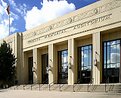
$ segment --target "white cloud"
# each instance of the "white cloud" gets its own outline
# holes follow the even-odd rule
[[[21,11],[20,12],[22,16],[25,16],[27,11],[27,5],[25,4],[21,5],[19,5],[19,7]]]
[[[14,0],[8,0],[10,5],[10,32],[13,33],[17,30],[13,25],[13,23],[14,21],[19,19],[21,17],[19,16],[18,15],[18,14],[22,16],[25,16],[26,10],[26,6],[27,8],[26,4],[19,5],[21,4],[17,5]],[[6,9],[8,4],[7,5],[6,0],[0,0],[0,39],[1,39],[9,35],[9,17],[8,17]]]
[[[2,0],[1,0],[0,7],[0,39],[3,38],[9,34],[7,27],[8,29],[8,22],[6,21],[7,19],[7,15],[5,9],[5,7],[8,5]]]
[[[9,17],[8,17],[6,9],[7,7],[7,3],[6,3],[2,0],[1,0],[0,5],[0,21],[1,19],[0,24],[0,39],[1,39],[9,35]],[[10,16],[10,20],[11,30],[10,31],[13,32],[17,29],[16,28],[12,26],[13,21],[16,19],[18,19],[17,15],[15,15],[11,10],[10,14],[11,12]]]
[[[16,14],[12,12],[11,13],[11,17],[12,17],[17,20],[19,19],[19,16]]]
[[[8,36],[9,33],[7,29],[8,29],[6,25],[5,27],[4,24],[0,24],[0,39],[5,37]]]
[[[20,16],[25,16],[25,14],[27,10],[27,5],[25,4],[19,4],[17,5],[14,0],[9,0],[9,2],[11,6],[15,11],[15,13],[22,15]],[[16,16],[17,16],[17,15],[16,14]]]
[[[15,27],[11,27],[10,30],[10,32],[13,32],[17,30]]]
[[[14,0],[8,0],[11,6],[12,5],[14,7],[16,7],[16,2],[15,4]]]
[[[3,7],[7,7],[7,3],[6,3],[2,0],[1,1]]]
[[[75,10],[76,9],[74,4],[71,3],[70,5],[66,0],[57,1],[59,0],[48,1],[44,0],[42,4],[41,2],[42,6],[42,7],[43,8],[39,9],[38,8],[34,6],[32,9],[33,10],[27,11],[27,13],[25,17],[24,17],[26,24],[26,28],[27,30],[32,28],[36,26],[46,22],[55,18],[63,15]]]

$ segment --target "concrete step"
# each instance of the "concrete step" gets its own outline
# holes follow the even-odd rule
[[[48,84],[31,84],[33,85],[27,84],[29,85],[18,85],[10,87],[9,89],[18,90],[36,90],[47,91],[51,90],[49,91],[55,91],[70,92],[102,92],[117,93],[121,93],[121,84],[105,84],[107,85],[103,84],[98,85],[88,84],[76,84],[72,85],[64,84],[53,84],[49,86]],[[50,90],[49,88],[50,86]]]
[[[64,91],[62,92],[66,91],[71,92],[73,91],[73,85],[63,84],[61,84],[60,91]]]
[[[50,86],[50,91],[59,91],[59,84],[53,84],[51,85]]]
[[[39,90],[39,84],[33,84],[32,86],[32,90]]]
[[[41,84],[40,89],[41,90],[45,90],[43,91],[48,90],[48,84]]]
[[[89,86],[86,84],[75,84],[74,87],[74,91],[77,92],[87,92],[89,90]]]
[[[109,89],[107,91],[110,93],[121,93],[121,84],[119,83],[117,84],[115,84],[107,85]]]

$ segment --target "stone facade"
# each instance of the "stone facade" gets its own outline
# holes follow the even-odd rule
[[[95,3],[75,11],[69,14],[63,16],[44,24],[30,30],[21,33],[17,33],[9,36],[4,39],[5,40],[10,44],[13,50],[13,52],[17,58],[16,67],[17,65],[17,79],[19,84],[28,83],[29,79],[29,65],[28,58],[32,57],[33,58],[32,65],[32,77],[33,83],[42,83],[43,76],[42,71],[43,73],[43,66],[42,68],[43,63],[41,55],[46,54],[48,54],[48,58],[46,62],[48,62],[48,83],[58,83],[59,75],[58,76],[59,70],[58,66],[59,66],[58,52],[63,50],[67,50],[68,52],[68,75],[67,84],[72,85],[78,81],[79,75],[78,76],[79,63],[78,58],[79,60],[78,53],[79,55],[78,48],[80,47],[88,45],[92,45],[92,56],[91,75],[91,79],[90,81],[94,84],[98,84],[103,83],[104,79],[104,70],[103,72],[104,66],[104,50],[103,43],[107,41],[116,40],[121,40],[121,0],[102,0]],[[120,57],[119,72],[119,77],[118,75],[119,81],[117,82],[121,82],[121,59]],[[120,49],[121,51],[121,47],[120,45]],[[121,52],[120,50],[120,54],[121,56]]]

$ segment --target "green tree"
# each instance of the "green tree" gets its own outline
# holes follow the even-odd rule
[[[13,85],[15,77],[15,63],[16,59],[14,55],[13,53],[12,55],[12,49],[11,49],[9,44],[7,44],[4,40],[0,47],[0,85],[4,87],[6,85],[11,86],[9,85]]]

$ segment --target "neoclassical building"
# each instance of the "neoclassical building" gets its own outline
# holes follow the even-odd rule
[[[108,83],[117,83],[121,82],[121,0],[101,0],[75,11],[44,24],[30,30],[21,33],[17,33],[9,36],[3,39],[7,41],[10,45],[17,59],[16,65],[17,71],[17,79],[19,84],[32,83],[43,83],[47,84],[51,83],[60,84],[66,84],[73,85],[74,83],[83,84],[89,84],[87,83],[98,84],[105,83],[108,79]]]

